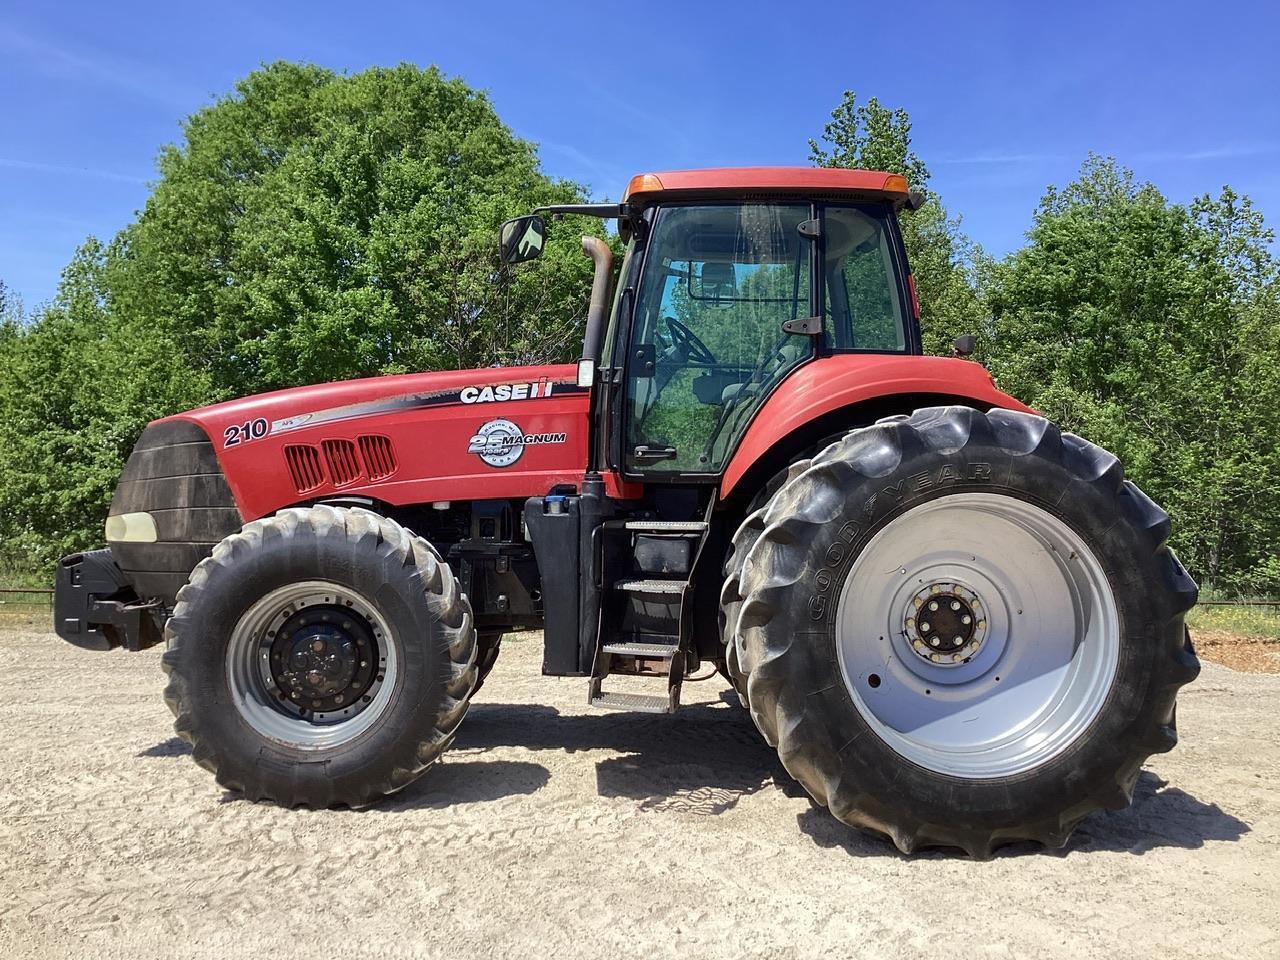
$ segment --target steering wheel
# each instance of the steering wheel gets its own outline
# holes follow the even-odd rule
[[[673,317],[669,316],[664,318],[672,337],[673,345],[684,361],[707,365],[714,365],[718,363],[717,358],[710,350],[687,325]]]

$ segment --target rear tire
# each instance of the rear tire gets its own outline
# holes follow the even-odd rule
[[[1039,417],[1010,411],[948,407],[924,409],[852,432],[821,453],[772,497],[740,574],[741,607],[732,639],[754,721],[794,777],[842,821],[886,835],[905,853],[923,846],[957,846],[980,858],[1004,843],[1026,839],[1061,847],[1078,822],[1094,810],[1126,807],[1145,758],[1175,746],[1175,693],[1200,670],[1182,622],[1198,591],[1166,545],[1168,517],[1124,476],[1117,458]],[[938,600],[945,636],[918,613]]]
[[[764,517],[770,497],[786,482],[801,474],[808,466],[811,460],[805,459],[791,464],[786,471],[776,475],[756,497],[748,508],[748,515],[739,527],[731,541],[724,565],[724,580],[720,594],[719,623],[724,652],[722,673],[735,689],[743,706],[747,707],[746,690],[747,672],[741,666],[738,647],[733,641],[743,600],[740,590],[740,575],[747,556],[764,529]]]
[[[175,731],[192,746],[194,759],[226,787],[252,799],[315,807],[365,804],[415,781],[449,746],[476,682],[476,641],[470,608],[447,565],[429,544],[392,521],[365,510],[318,506],[288,510],[252,523],[222,541],[193,572],[166,627],[168,646],[161,663],[169,678],[164,698],[176,717]]]

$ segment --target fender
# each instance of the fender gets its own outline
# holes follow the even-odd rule
[[[1002,407],[1027,412],[1036,412],[997,388],[990,373],[977,362],[959,359],[913,355],[857,354],[836,354],[819,358],[800,367],[777,387],[756,415],[726,468],[719,492],[720,501],[727,499],[751,468],[775,447],[820,418],[859,405],[890,401],[896,396],[933,396],[982,408]],[[910,413],[909,408],[889,412]]]

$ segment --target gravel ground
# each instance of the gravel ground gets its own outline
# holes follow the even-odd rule
[[[686,687],[688,706],[674,717],[596,713],[585,708],[586,681],[540,678],[538,636],[512,637],[443,765],[391,801],[366,811],[290,811],[247,803],[221,791],[172,735],[170,714],[160,701],[159,653],[82,653],[31,627],[0,632],[0,842],[0,956],[16,957],[497,957],[891,957],[1280,957],[1275,888],[1280,876],[1280,742],[1275,727],[1280,675],[1242,674],[1212,663],[1181,698],[1181,746],[1148,765],[1132,810],[1089,818],[1063,852],[1016,846],[981,864],[941,851],[905,858],[885,843],[851,831],[809,804],[717,680]]]

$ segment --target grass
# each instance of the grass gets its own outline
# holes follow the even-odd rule
[[[1187,621],[1193,632],[1204,631],[1215,631],[1243,637],[1280,640],[1280,607],[1250,605],[1246,606],[1197,606],[1187,615]]]

